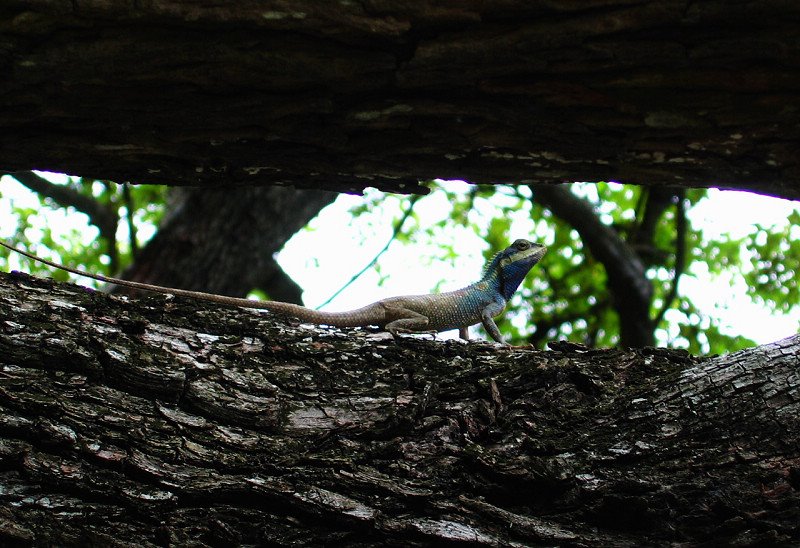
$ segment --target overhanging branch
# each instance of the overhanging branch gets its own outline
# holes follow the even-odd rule
[[[11,171],[41,169],[106,180],[215,187],[276,184],[355,192],[369,186],[400,193],[425,193],[418,181],[439,178],[485,183],[607,180],[646,185],[721,186],[799,199],[800,82],[797,68],[800,4],[785,1],[677,3],[665,0],[642,2],[587,2],[510,0],[505,2],[321,3],[316,0],[265,3],[246,0],[210,3],[175,1],[94,3],[92,9],[72,9],[82,3],[16,1],[0,5],[4,63],[0,63],[0,168]]]

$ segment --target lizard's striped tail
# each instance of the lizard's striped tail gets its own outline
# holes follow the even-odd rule
[[[377,302],[354,310],[343,312],[330,312],[313,310],[299,305],[277,301],[262,301],[259,307],[278,314],[296,317],[305,322],[341,327],[355,327],[371,325],[383,327],[385,323],[385,315],[384,308]]]

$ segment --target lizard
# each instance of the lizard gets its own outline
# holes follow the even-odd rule
[[[52,267],[102,282],[147,291],[202,300],[224,305],[264,310],[285,316],[293,316],[304,322],[339,327],[357,327],[376,326],[388,332],[395,338],[402,333],[434,333],[458,328],[461,339],[469,340],[468,327],[481,323],[494,341],[507,345],[493,318],[499,315],[533,266],[540,261],[547,250],[546,246],[519,238],[510,246],[496,254],[487,264],[480,280],[461,289],[449,292],[385,298],[357,309],[341,312],[318,311],[295,304],[277,301],[262,301],[160,286],[91,273],[54,262],[17,248],[0,240],[0,246]]]

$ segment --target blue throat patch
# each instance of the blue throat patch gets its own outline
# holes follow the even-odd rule
[[[506,300],[510,300],[513,295],[532,267],[533,263],[529,261],[521,261],[507,265],[502,270],[501,276],[502,278],[502,283],[500,291]]]
[[[489,283],[493,290],[501,294],[507,301],[511,298],[530,270],[535,263],[524,260],[509,264],[504,267],[500,267],[500,262],[507,255],[501,252],[494,257],[487,267],[481,281]]]

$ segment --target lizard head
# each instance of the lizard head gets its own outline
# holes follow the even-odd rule
[[[543,256],[547,250],[546,246],[523,239],[518,239],[510,246],[497,254],[489,264],[484,275],[484,280],[490,280],[496,283],[500,292],[506,300],[510,299],[529,271]]]
[[[510,246],[501,252],[500,267],[503,268],[516,264],[523,265],[527,265],[526,272],[540,260],[547,250],[546,246],[523,239],[518,239]]]

